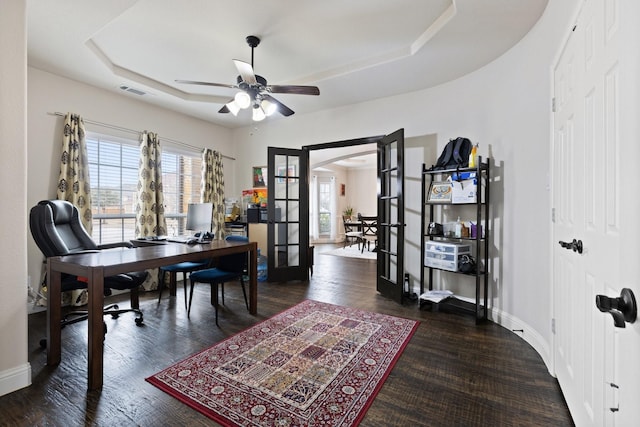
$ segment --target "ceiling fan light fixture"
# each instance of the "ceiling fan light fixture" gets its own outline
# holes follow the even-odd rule
[[[259,105],[255,105],[253,109],[253,116],[252,114],[253,121],[260,121],[264,120],[266,116],[264,111]]]
[[[176,80],[177,83],[202,85],[238,89],[233,99],[219,109],[218,113],[227,113],[231,112],[234,116],[238,115],[240,109],[246,109],[253,107],[252,117],[254,121],[259,121],[277,112],[286,117],[291,116],[295,112],[276,99],[270,94],[320,95],[319,87],[314,86],[292,85],[269,85],[263,76],[254,73],[254,50],[260,43],[260,38],[252,35],[246,37],[246,41],[251,49],[251,64],[234,58],[233,62],[238,72],[235,84],[227,84],[187,80]]]
[[[227,109],[235,116],[237,116],[239,111],[240,111],[240,108],[234,100],[226,104]]]
[[[266,99],[265,99],[261,101],[261,107],[263,110],[266,116],[270,116],[276,112],[277,110],[277,104],[273,103]]]
[[[248,93],[244,92],[245,91],[241,91],[235,94],[234,100],[237,105],[240,109],[245,109],[249,107],[251,103],[251,99]]]

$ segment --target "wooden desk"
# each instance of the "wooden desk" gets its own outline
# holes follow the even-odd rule
[[[177,243],[162,245],[155,245],[130,249],[123,248],[104,250],[100,252],[47,258],[48,297],[47,302],[47,364],[53,366],[61,362],[61,273],[65,273],[87,277],[89,293],[88,310],[88,390],[101,389],[103,382],[103,331],[104,277],[129,272],[144,270],[186,261],[191,261],[207,258],[213,258],[236,253],[249,252],[249,265],[250,285],[249,310],[251,314],[257,314],[257,244],[253,242],[214,241],[210,243],[190,245]]]

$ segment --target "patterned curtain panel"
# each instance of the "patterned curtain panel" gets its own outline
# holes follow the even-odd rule
[[[164,207],[161,160],[161,146],[157,134],[144,131],[141,137],[138,188],[138,194],[136,208],[136,224],[135,233],[137,238],[143,237],[167,235],[167,228]],[[146,290],[158,289],[158,269],[148,270],[149,276],[142,286]]]
[[[90,236],[92,233],[92,216],[90,183],[87,150],[85,139],[85,129],[82,117],[76,114],[68,113],[65,115],[62,142],[61,164],[57,190],[57,199],[69,201],[78,208],[81,222]],[[76,290],[63,293],[63,304],[70,304],[74,306],[82,306],[88,302],[88,290]]]
[[[82,223],[89,234],[92,235],[92,222],[91,199],[88,159],[85,138],[85,129],[83,120],[79,115],[68,113],[65,117],[62,144],[61,164],[57,192],[57,199],[69,201],[78,208]]]
[[[222,156],[220,153],[209,149],[204,149],[202,155],[202,165],[201,202],[205,203],[209,202],[213,202],[213,207],[212,230],[216,239],[221,240],[225,239],[225,216],[224,193],[224,178]]]

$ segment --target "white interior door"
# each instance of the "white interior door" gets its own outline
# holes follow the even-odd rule
[[[594,322],[602,321],[601,316],[594,312],[589,298],[596,291],[584,282],[584,259],[586,255],[561,246],[560,242],[573,242],[573,239],[582,240],[585,231],[584,222],[585,161],[586,153],[584,129],[583,90],[585,76],[582,66],[584,62],[584,33],[576,27],[566,44],[554,71],[554,102],[555,106],[553,152],[553,239],[554,321],[555,331],[554,364],[557,376],[574,419],[578,425],[593,424],[595,418],[602,418],[601,414],[594,414],[601,406],[598,402],[602,398],[594,395],[603,391],[601,386],[593,387],[593,375],[584,376],[586,366],[592,366],[602,360],[600,352],[591,345]]]
[[[638,136],[638,94],[633,92],[637,85],[637,39],[634,20],[622,19],[626,14],[638,12],[638,2],[610,0],[586,0],[575,27],[554,70],[555,107],[553,153],[553,261],[555,338],[554,347],[554,368],[576,426],[633,425],[640,416],[637,366],[640,355],[640,339],[638,323],[630,324],[624,329],[614,328],[612,315],[601,313],[595,306],[595,295],[619,296],[622,287],[630,287],[638,294],[638,244],[629,245],[627,233],[635,229],[635,240],[640,237],[637,222],[638,203],[627,196],[637,194],[640,186],[634,176],[638,157],[630,161],[629,154],[638,152]],[[559,242],[572,243],[574,239],[582,243],[583,252],[573,251],[574,245],[561,246]],[[637,261],[624,265],[625,257],[631,257]]]

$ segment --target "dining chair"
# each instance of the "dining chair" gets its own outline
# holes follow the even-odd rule
[[[361,225],[363,244],[361,252],[363,252],[365,243],[369,252],[370,250],[370,243],[373,242],[374,246],[373,252],[377,252],[377,216],[364,216],[358,213],[358,220]]]
[[[224,284],[234,280],[239,280],[241,285],[247,309],[249,311],[249,306],[245,286],[245,275],[247,274],[248,260],[247,253],[240,253],[238,254],[228,255],[218,258],[216,267],[196,271],[190,274],[190,289],[188,306],[187,311],[189,317],[192,304],[194,288],[195,283],[209,283],[211,287],[211,303],[214,307],[216,325],[218,325],[218,285],[222,285],[222,296],[224,305]],[[234,235],[230,235],[224,240],[231,241],[236,241],[249,242],[248,238],[244,236]]]
[[[188,282],[186,277],[187,273],[192,273],[209,267],[211,260],[207,259],[204,260],[183,262],[160,267],[160,278],[158,286],[159,288],[158,304],[160,303],[165,283],[166,274],[169,273],[170,289],[175,289],[177,285],[177,273],[182,273],[183,277],[184,295],[185,309],[188,309],[187,294],[187,286]]]
[[[362,236],[364,235],[360,229],[360,224],[355,223],[351,222],[351,218],[348,216],[342,215],[345,232],[345,238],[343,248],[346,248],[348,242],[350,247],[354,242],[358,244],[358,249],[360,249],[360,244],[363,243]]]

